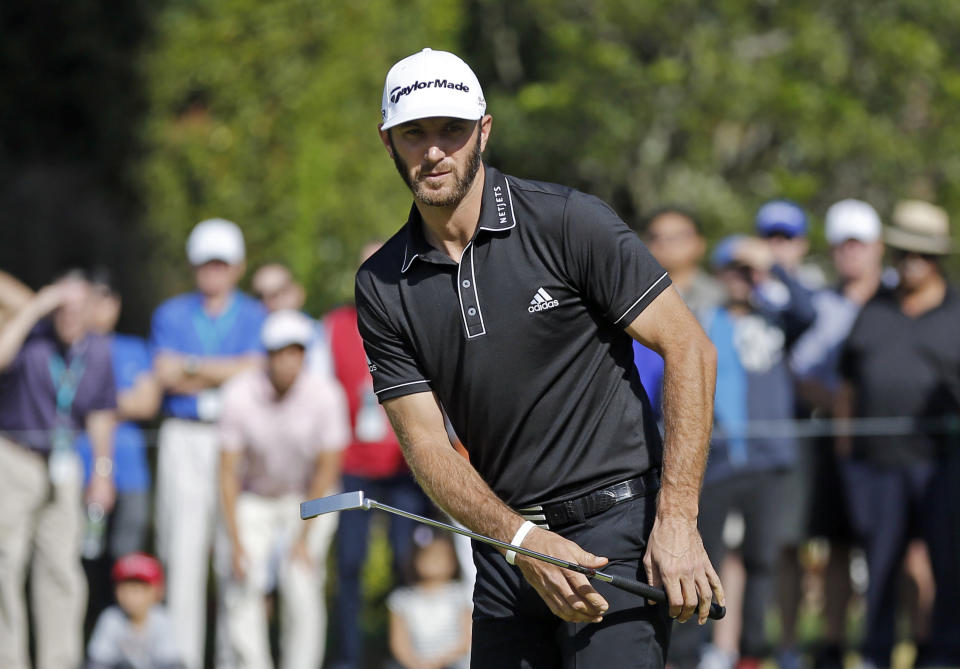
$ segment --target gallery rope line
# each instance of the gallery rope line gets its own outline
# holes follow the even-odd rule
[[[902,416],[844,419],[821,419],[817,418],[789,420],[754,420],[745,422],[738,430],[735,426],[713,426],[714,438],[807,438],[847,436],[855,437],[870,436],[906,436],[920,434],[956,436],[960,445],[960,414],[941,417],[921,418]],[[53,431],[45,430],[0,430],[0,436],[6,436],[14,440],[49,435]],[[156,447],[159,429],[143,429],[142,433],[149,447]]]

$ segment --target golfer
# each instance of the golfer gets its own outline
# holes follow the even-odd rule
[[[359,321],[378,398],[390,417],[409,464],[424,490],[448,513],[474,531],[540,552],[666,588],[668,608],[542,562],[475,542],[476,581],[472,657],[473,667],[663,667],[672,618],[706,621],[712,597],[723,603],[722,586],[706,555],[697,528],[698,500],[712,416],[717,354],[663,270],[631,230],[602,201],[566,187],[510,177],[480,162],[493,125],[478,80],[470,68],[454,54],[426,49],[397,63],[388,73],[383,93],[381,139],[415,199],[406,224],[358,271],[356,291]],[[664,405],[666,439],[662,442],[633,362],[631,337],[659,352],[665,360]],[[450,447],[442,409],[469,452],[469,462]]]

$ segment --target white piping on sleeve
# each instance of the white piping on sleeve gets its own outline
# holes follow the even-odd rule
[[[662,280],[668,276],[668,272],[664,272],[664,274],[653,283],[635,302],[631,304],[628,308],[614,323],[614,325],[618,324],[628,313],[652,291]]]
[[[378,395],[383,392],[406,386],[424,383],[429,383],[429,380],[420,380],[418,381],[410,382],[399,384],[376,391],[375,390],[375,394]]]

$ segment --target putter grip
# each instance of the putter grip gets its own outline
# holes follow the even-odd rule
[[[610,584],[618,588],[641,596],[647,599],[660,603],[666,603],[667,599],[666,593],[662,589],[654,587],[644,583],[619,576],[610,574]],[[722,619],[725,615],[725,608],[714,602],[710,606],[709,618],[716,620]]]

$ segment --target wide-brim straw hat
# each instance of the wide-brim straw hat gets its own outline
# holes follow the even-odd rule
[[[912,252],[935,255],[945,255],[952,252],[953,246],[950,234],[949,219],[945,210],[930,203],[918,200],[905,200],[897,203],[891,217],[892,225],[885,227],[884,238],[887,245],[896,249]]]

